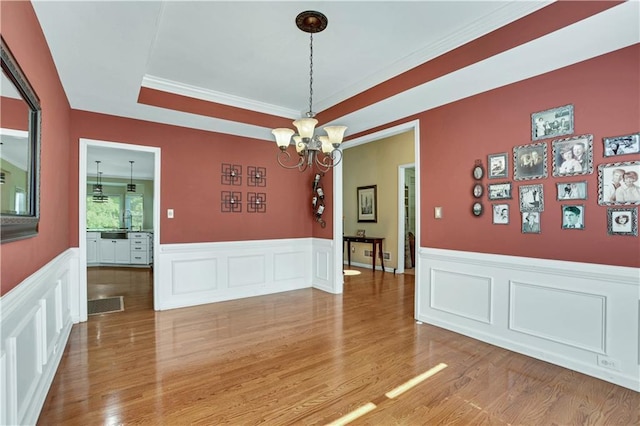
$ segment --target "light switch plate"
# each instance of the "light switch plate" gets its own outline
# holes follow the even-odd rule
[[[168,209],[167,212],[167,217],[171,219],[172,218],[174,218],[174,210],[172,209]]]
[[[442,217],[442,207],[438,207],[440,206],[434,208],[434,215],[436,219],[441,219]]]

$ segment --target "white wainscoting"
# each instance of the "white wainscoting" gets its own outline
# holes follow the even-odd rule
[[[71,299],[74,291],[72,287],[77,284],[77,271],[72,269],[77,267],[77,250],[69,249],[0,298],[1,339],[0,344],[0,424],[35,424],[57,369],[72,327],[72,312]]]
[[[156,307],[160,310],[171,309],[312,287],[334,293],[332,253],[334,241],[314,238],[293,239],[161,245],[158,255],[154,258],[154,273],[159,274]]]
[[[527,258],[422,248],[419,252],[420,282],[416,284],[416,319],[508,349],[614,383],[640,392],[640,270],[635,268]]]

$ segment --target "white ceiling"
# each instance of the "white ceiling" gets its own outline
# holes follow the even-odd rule
[[[309,35],[297,29],[294,18],[303,10],[319,10],[328,17],[329,23],[325,31],[314,36],[314,111],[321,111],[390,78],[547,5],[547,1],[324,1],[320,2],[272,1],[37,1],[33,4],[72,108],[243,136],[272,141],[270,129],[248,124],[180,112],[136,103],[141,86],[157,88],[243,108],[294,118],[308,109],[309,85]],[[435,106],[520,80],[639,42],[638,1],[620,5],[581,22],[340,118],[352,134]],[[128,169],[128,158],[116,158]],[[86,169],[95,173],[95,163],[90,163]]]

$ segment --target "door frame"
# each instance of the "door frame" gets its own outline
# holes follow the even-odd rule
[[[87,164],[88,148],[93,147],[101,147],[132,151],[142,151],[154,154],[154,172],[153,185],[154,189],[153,210],[153,243],[154,263],[159,253],[160,237],[160,179],[161,173],[160,148],[147,146],[79,138],[79,203],[78,219],[79,238],[78,293],[77,297],[78,305],[78,318],[80,322],[86,322],[88,317],[87,306],[88,292],[87,285],[86,228]],[[153,273],[153,288],[154,310],[158,310],[159,290],[159,273]]]
[[[333,169],[333,205],[333,235],[334,247],[333,254],[334,266],[333,293],[339,294],[343,293],[344,278],[343,274],[344,262],[343,225],[342,223],[343,209],[343,163],[339,162]],[[345,142],[341,147],[343,151],[354,147],[413,130],[414,134],[414,151],[415,177],[416,181],[415,188],[416,218],[416,239],[419,240],[420,230],[420,216],[419,212],[420,200],[420,137],[419,126],[420,122],[417,119]],[[419,256],[416,256],[416,275],[415,282],[419,283]],[[419,286],[415,286],[417,292]]]
[[[406,218],[404,202],[404,191],[406,183],[406,169],[415,169],[415,161],[414,163],[410,163],[398,165],[398,250],[397,248],[398,265],[396,271],[398,273],[404,273],[405,269],[404,264],[405,264],[404,259],[406,248],[404,235],[406,232],[405,223],[407,218]],[[417,215],[414,213],[417,221]]]

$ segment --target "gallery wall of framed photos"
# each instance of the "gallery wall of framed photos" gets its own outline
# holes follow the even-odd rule
[[[633,179],[634,173],[640,174],[640,152],[638,148],[640,105],[628,96],[631,90],[640,90],[640,79],[631,69],[640,64],[640,48],[635,46],[493,90],[428,111],[421,115],[421,178],[423,193],[421,210],[423,227],[422,246],[448,249],[635,267],[640,267],[639,238],[636,233],[640,200],[609,202],[607,185],[622,168]],[[481,190],[475,188],[479,182],[471,175],[477,160],[481,160],[484,170]],[[433,218],[434,206],[441,206],[446,215],[439,221]],[[478,202],[485,213],[476,217],[472,207]],[[446,226],[448,220],[456,226]]]

